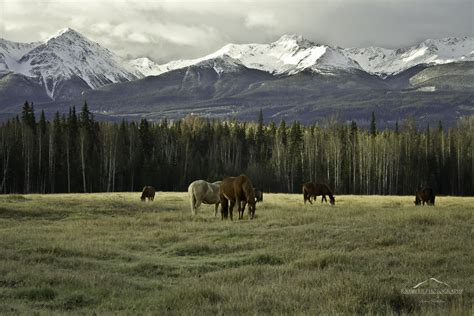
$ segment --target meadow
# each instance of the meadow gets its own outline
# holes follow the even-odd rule
[[[436,207],[414,206],[412,196],[336,196],[336,206],[319,203],[304,205],[301,194],[265,194],[263,203],[258,203],[255,220],[248,220],[246,212],[243,220],[221,221],[220,216],[214,217],[213,206],[202,205],[195,217],[191,216],[187,193],[157,192],[154,202],[140,202],[140,193],[62,194],[40,195],[0,195],[0,314],[178,314],[182,315],[237,314],[406,314],[471,315],[473,294],[472,234],[474,197],[436,197]],[[462,289],[462,293],[433,295],[403,294],[404,290],[432,277],[447,283],[451,289]]]

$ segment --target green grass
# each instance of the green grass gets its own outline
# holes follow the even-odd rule
[[[435,207],[414,207],[414,197],[373,196],[337,196],[335,207],[324,204],[303,205],[301,195],[266,194],[263,203],[257,205],[256,218],[252,220],[221,221],[220,216],[214,217],[213,206],[202,205],[196,217],[191,216],[187,194],[158,192],[154,202],[140,202],[138,193],[47,195],[0,195],[0,314],[102,314],[106,313],[133,314],[394,314],[418,313],[465,315],[472,314],[472,227],[473,197],[437,197]],[[453,288],[464,290],[461,295],[428,296],[404,295],[401,291],[431,277],[446,282]]]

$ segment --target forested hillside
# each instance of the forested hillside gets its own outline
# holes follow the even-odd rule
[[[328,119],[324,125],[305,126],[297,122],[281,122],[264,125],[261,113],[256,123],[210,120],[188,115],[184,120],[152,122],[147,121],[114,123],[96,121],[85,103],[79,114],[72,107],[67,115],[56,114],[52,122],[47,121],[43,113],[35,114],[33,106],[26,102],[19,117],[3,123],[0,127],[0,193],[29,193],[138,191],[145,185],[152,185],[161,191],[184,191],[191,181],[198,179],[213,181],[224,177],[246,173],[257,187],[274,192],[300,192],[302,183],[308,181],[326,182],[339,194],[411,194],[422,185],[431,185],[439,194],[456,195],[474,195],[474,189],[474,116],[459,119],[455,127],[444,129],[441,122],[436,126],[427,126],[420,130],[412,119],[400,122],[392,129],[377,130],[374,116],[370,130],[360,129],[355,122],[343,123]]]

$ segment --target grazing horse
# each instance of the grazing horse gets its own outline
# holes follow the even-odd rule
[[[335,204],[335,199],[332,192],[326,184],[321,183],[317,183],[315,184],[311,182],[308,182],[303,184],[303,188],[302,188],[304,199],[304,201],[305,205],[307,200],[310,204],[312,204],[311,200],[311,196],[315,201],[318,195],[322,195],[321,204],[324,200],[327,203],[326,195],[328,195],[330,199],[330,204],[333,205]]]
[[[145,186],[142,191],[141,200],[143,202],[148,198],[149,201],[153,201],[154,200],[155,192],[155,188],[152,186]]]
[[[433,189],[429,187],[426,187],[422,189],[417,191],[415,195],[415,202],[414,200],[415,205],[419,205],[427,203],[429,205],[434,205],[435,203],[435,195]]]
[[[259,190],[254,188],[255,200],[257,202],[263,202],[263,191]]]
[[[219,188],[222,181],[217,181],[212,183],[202,180],[196,180],[190,184],[188,188],[188,192],[190,197],[191,209],[192,214],[195,215],[197,210],[202,203],[207,204],[215,204],[215,216],[216,216],[218,208],[220,201],[219,192]]]
[[[245,175],[241,175],[237,177],[229,177],[224,179],[221,184],[219,192],[221,204],[221,219],[227,218],[230,210],[230,219],[233,220],[233,209],[236,204],[238,208],[239,219],[242,219],[247,203],[249,206],[249,215],[250,219],[253,219],[255,214],[255,206],[256,202],[254,189],[250,179]],[[229,201],[230,203],[230,209],[229,206]]]

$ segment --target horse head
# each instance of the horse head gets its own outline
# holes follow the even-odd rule
[[[255,198],[251,199],[250,199],[247,201],[248,205],[249,215],[250,219],[253,219],[255,214],[256,207],[256,203]]]

